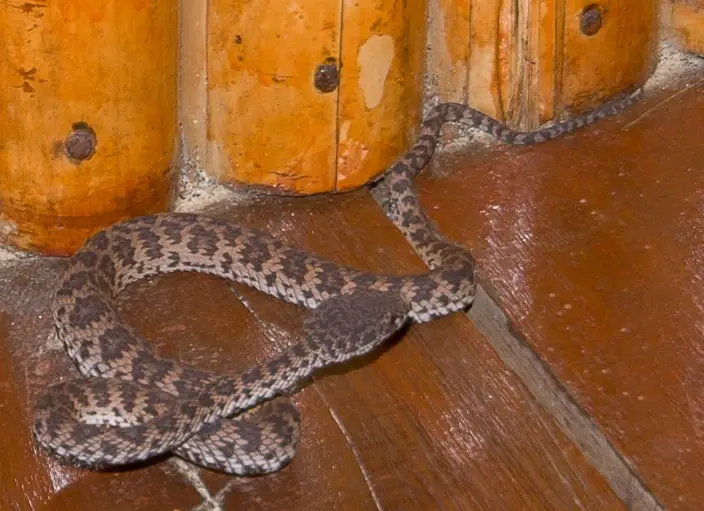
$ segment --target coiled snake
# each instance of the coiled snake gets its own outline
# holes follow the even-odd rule
[[[417,200],[412,181],[433,155],[443,123],[460,122],[482,130],[509,144],[531,144],[551,139],[618,112],[634,102],[635,95],[607,103],[599,109],[531,133],[516,132],[477,111],[461,104],[445,103],[434,108],[421,127],[420,135],[412,149],[385,171],[373,190],[383,209],[430,269],[426,274],[382,277],[345,267],[287,245],[253,230],[212,217],[171,213],[135,218],[112,226],[94,235],[70,259],[51,304],[56,332],[83,377],[50,386],[36,404],[33,432],[38,443],[49,452],[74,465],[101,468],[129,464],[172,453],[205,467],[238,475],[267,473],[281,469],[293,458],[299,436],[299,414],[288,398],[276,398],[292,391],[320,368],[345,361],[371,351],[410,321],[425,322],[468,307],[475,297],[474,260],[468,251],[446,240],[432,225]],[[157,356],[144,339],[122,321],[112,300],[129,283],[148,276],[177,271],[193,271],[211,274],[248,285],[279,298],[312,309],[305,321],[305,337],[269,361],[235,376],[218,376]]]

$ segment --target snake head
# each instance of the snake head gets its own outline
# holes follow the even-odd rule
[[[359,290],[347,295],[336,296],[327,300],[314,310],[304,323],[306,333],[314,344],[318,346],[323,358],[330,363],[339,363],[367,353],[376,348],[404,326],[409,317],[409,309],[399,296],[372,290]]]

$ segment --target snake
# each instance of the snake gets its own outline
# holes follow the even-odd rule
[[[639,97],[641,90],[615,99],[595,109],[532,132],[516,131],[480,111],[459,103],[442,103],[433,108],[422,123],[414,145],[368,185],[379,205],[429,269],[423,273],[404,275],[378,275],[345,266],[287,244],[260,231],[216,217],[190,213],[167,212],[122,220],[91,235],[71,257],[60,275],[51,303],[54,330],[81,376],[53,383],[36,399],[32,434],[43,451],[70,465],[98,470],[142,464],[174,455],[208,469],[241,476],[266,474],[282,470],[294,457],[301,435],[301,417],[290,396],[311,380],[318,370],[370,353],[413,323],[424,323],[470,307],[476,293],[475,260],[467,249],[446,239],[423,210],[414,187],[414,178],[427,165],[437,146],[443,124],[457,122],[485,132],[503,142],[520,145],[534,144],[555,138],[622,111]],[[136,280],[173,272],[198,272],[240,283],[304,308],[303,332],[292,344],[269,359],[232,375],[216,374],[159,356],[146,340],[122,318],[116,305],[116,295]]]

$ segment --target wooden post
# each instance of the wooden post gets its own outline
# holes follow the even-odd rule
[[[295,4],[232,0],[216,0],[205,3],[185,0],[182,32],[192,43],[183,55],[183,107],[181,112],[187,153],[208,175],[224,183],[258,186],[284,194],[308,194],[357,188],[381,171],[406,148],[417,127],[420,115],[425,33],[425,0],[406,7],[391,0],[351,3],[302,0]],[[207,100],[201,93],[207,89]]]
[[[600,2],[581,0],[520,0],[516,2],[502,2],[498,0],[430,0],[430,51],[428,65],[432,86],[431,93],[442,99],[465,102],[516,127],[531,129],[567,110],[580,111],[593,107],[618,92],[643,84],[654,70],[657,59],[658,27],[658,3],[654,0],[604,0]]]
[[[69,255],[93,232],[123,218],[168,209],[172,195],[172,163],[176,150],[177,6],[172,2],[129,0],[84,1],[36,3],[4,2],[0,8],[0,31],[4,37],[0,50],[0,102],[5,113],[0,118],[0,242],[47,254]]]
[[[704,0],[665,0],[663,3],[663,21],[669,32],[679,47],[683,50],[704,56]]]
[[[336,191],[345,191],[362,186],[371,178],[383,171],[393,160],[405,151],[416,136],[422,114],[423,85],[425,65],[426,23],[426,0],[408,2],[408,6],[403,9],[401,1],[384,0],[373,3],[369,2],[345,3],[342,37],[342,78],[339,101],[338,118],[337,176]]]

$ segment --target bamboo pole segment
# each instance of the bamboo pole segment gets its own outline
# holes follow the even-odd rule
[[[399,2],[385,0],[374,3],[362,2],[345,7],[343,20],[342,75],[338,114],[339,120],[337,171],[337,191],[344,191],[360,187],[390,164],[396,157],[404,152],[415,137],[422,117],[422,109],[426,34],[426,5],[424,1],[408,2],[407,7],[401,7]]]
[[[531,129],[567,110],[577,112],[593,107],[614,94],[643,84],[654,70],[657,60],[658,26],[658,4],[653,0],[605,0],[598,2],[579,0],[519,0],[515,2],[503,2],[499,0],[430,0],[430,15],[428,67],[431,85],[430,92],[441,99],[464,102],[515,127]]]
[[[88,235],[120,219],[168,209],[173,194],[171,165],[176,151],[177,8],[173,2],[150,2],[146,0],[101,1],[78,0],[70,2],[26,3],[11,0],[0,5],[0,32],[4,35],[0,51],[0,103],[6,113],[0,117],[0,242],[47,254],[68,255],[81,245]]]
[[[182,119],[187,153],[209,176],[223,183],[261,187],[282,194],[308,194],[349,190],[358,187],[383,170],[400,153],[415,134],[420,116],[425,33],[425,1],[406,6],[391,0],[352,3],[301,0],[295,4],[232,0],[209,1],[206,11],[191,0],[184,0],[184,9],[193,9],[193,19],[186,11],[183,21],[204,19],[205,29],[184,26],[181,31],[198,40],[184,54]],[[205,77],[199,72],[197,54],[205,54]],[[203,103],[200,91],[206,89],[207,98]]]

